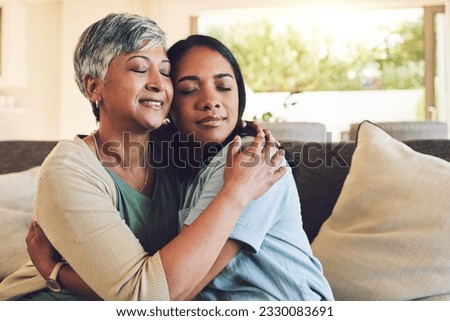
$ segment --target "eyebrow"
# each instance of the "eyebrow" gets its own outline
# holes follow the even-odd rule
[[[180,78],[177,82],[178,83],[185,81],[200,81],[200,78],[197,76],[195,76],[191,75],[193,76],[185,76]],[[235,78],[229,73],[219,73],[221,74],[214,75],[214,79],[220,79],[225,77],[229,77],[233,79]]]
[[[183,76],[185,77],[181,77],[177,82],[178,83],[185,81],[200,81],[199,77],[195,76]]]
[[[235,78],[229,73],[221,73],[214,76],[215,79],[225,78],[223,77],[229,77],[233,79]]]
[[[150,61],[150,60],[147,56],[141,55],[134,55],[127,59],[127,62],[135,58],[140,58],[144,59],[148,61]],[[169,63],[170,65],[170,61],[168,59],[164,59],[160,62],[163,63]]]

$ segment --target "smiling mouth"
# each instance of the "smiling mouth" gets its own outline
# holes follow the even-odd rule
[[[217,127],[223,124],[227,118],[226,117],[218,116],[208,116],[196,121],[196,125],[200,126],[209,127]]]
[[[158,110],[162,109],[163,105],[164,104],[160,101],[150,100],[139,100],[140,104],[144,105],[153,109]]]

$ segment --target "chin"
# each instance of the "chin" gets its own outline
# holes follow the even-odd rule
[[[162,119],[161,122],[151,121],[153,122],[148,123],[146,127],[148,128],[146,129],[153,131],[151,130],[155,130],[161,127],[162,125]]]
[[[220,144],[224,142],[228,136],[219,135],[215,136],[217,135],[211,136],[213,135],[208,135],[204,137],[197,137],[197,139],[201,141],[203,145],[215,145]]]

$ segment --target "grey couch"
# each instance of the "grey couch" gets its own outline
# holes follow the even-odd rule
[[[352,155],[355,148],[355,142],[324,143],[314,142],[285,141],[281,144],[293,155],[296,162],[293,172],[300,195],[304,228],[311,242],[317,234],[322,224],[330,215],[342,188],[343,183],[348,173]],[[0,141],[0,174],[21,171],[39,165],[56,144],[56,141]],[[405,143],[419,152],[436,156],[446,160],[450,162],[450,140],[414,140]]]

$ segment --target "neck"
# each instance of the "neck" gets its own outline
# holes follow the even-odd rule
[[[212,158],[224,147],[220,144],[204,144],[199,142],[195,142],[177,141],[175,147],[176,153],[173,155],[177,158],[175,161],[181,169],[187,172],[191,173],[195,173],[203,167],[209,163],[211,157]]]
[[[129,132],[124,132],[119,134],[114,132],[110,132],[100,127],[93,135],[94,141],[96,144],[96,150],[97,156],[101,159],[105,166],[119,166],[123,168],[146,167],[148,148],[149,133],[137,134]]]

